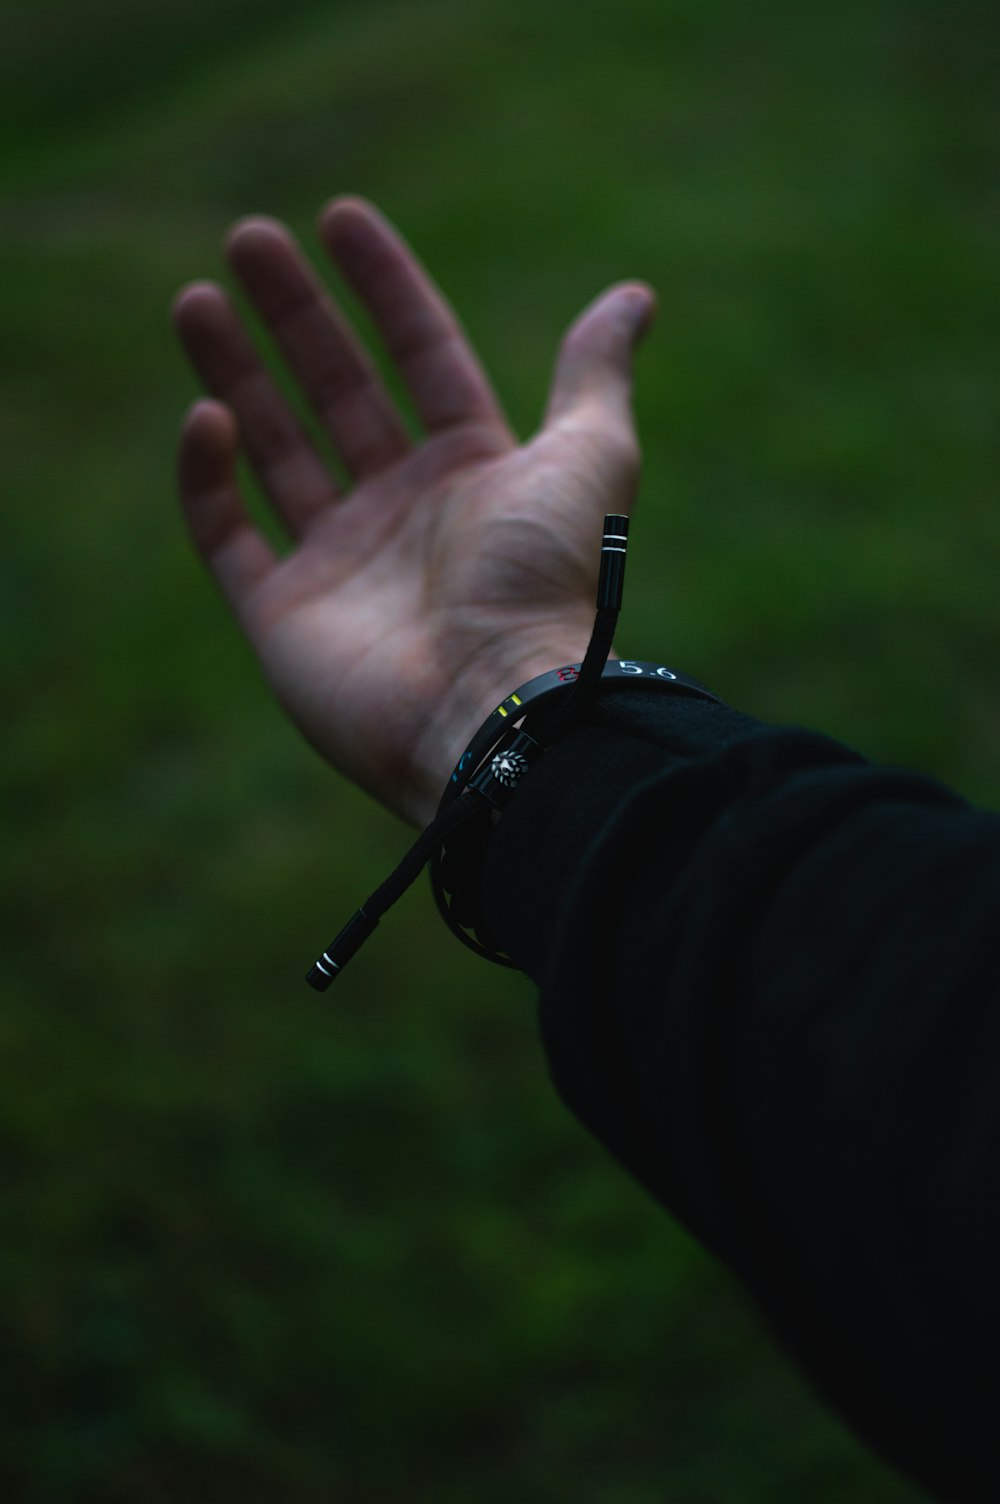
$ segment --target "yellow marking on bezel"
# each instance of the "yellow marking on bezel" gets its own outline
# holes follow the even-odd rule
[[[513,702],[514,704],[519,705],[523,704],[520,697],[515,693],[509,697]]]
[[[509,713],[502,705],[498,707],[499,714],[503,717],[508,717]]]

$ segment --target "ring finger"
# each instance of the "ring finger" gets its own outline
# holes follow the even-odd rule
[[[198,282],[183,289],[173,305],[174,322],[185,351],[209,392],[230,406],[239,423],[241,441],[249,459],[277,512],[294,538],[301,537],[313,516],[337,498],[337,488],[326,466],[290,408],[267,373],[226,292],[214,283]]]

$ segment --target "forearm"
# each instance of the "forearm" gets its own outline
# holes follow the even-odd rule
[[[996,1046],[982,1001],[996,999],[993,937],[1000,880],[1000,824],[927,780],[880,770],[821,736],[769,728],[705,702],[631,701],[620,690],[602,730],[594,726],[550,751],[519,789],[493,836],[483,896],[496,937],[540,985],[542,1028],[555,1084],[572,1109],[634,1175],[742,1278],[798,1360],[868,1442],[923,1481],[957,1499],[983,1498],[1000,1475],[984,1362],[1000,1330],[992,1279],[1000,1243],[992,1191],[1000,1158],[992,1103],[1000,1100]]]

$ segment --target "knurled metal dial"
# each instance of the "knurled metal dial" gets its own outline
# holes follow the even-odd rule
[[[497,754],[492,760],[489,770],[496,781],[506,788],[511,788],[518,782],[528,767],[528,763],[525,757],[517,752],[506,751]]]

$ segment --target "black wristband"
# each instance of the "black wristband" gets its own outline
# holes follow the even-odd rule
[[[571,689],[579,676],[580,664],[557,668],[527,682],[500,703],[479,729],[457,763],[443,795],[438,815],[471,786],[484,793],[494,811],[501,809],[524,774],[545,748],[516,726],[531,711],[537,729],[537,712]],[[457,828],[437,846],[430,863],[431,884],[438,910],[451,932],[477,954],[504,966],[515,968],[491,935],[479,907],[479,887],[486,846],[493,829],[493,814],[485,806],[480,816]],[[726,703],[698,680],[658,663],[634,660],[608,660],[601,674],[597,693],[607,686],[632,683],[646,686],[656,684],[674,693]]]
[[[571,688],[579,676],[581,665],[577,663],[556,668],[526,682],[500,702],[476,733],[461,756],[452,773],[439,805],[439,812],[458,796],[497,748],[507,732],[531,710],[537,711]],[[723,703],[720,698],[696,679],[655,662],[631,660],[609,660],[601,672],[601,684],[628,682],[659,685],[670,690]]]

